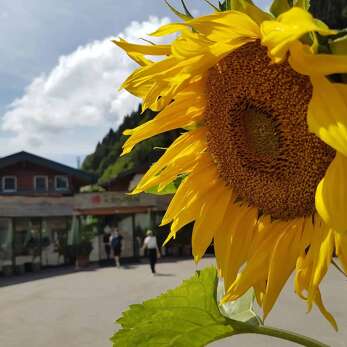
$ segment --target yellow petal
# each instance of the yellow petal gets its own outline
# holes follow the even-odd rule
[[[317,290],[314,301],[315,301],[315,303],[318,307],[320,311],[324,316],[331,324],[336,331],[338,330],[338,327],[336,321],[330,312],[328,312],[323,303],[320,291],[318,288]]]
[[[347,215],[346,211],[347,201],[347,182],[346,178],[347,168],[347,158],[341,154],[337,153],[335,158],[330,165],[324,178],[320,182],[317,188],[315,200],[316,208],[322,219],[332,228],[339,232],[347,232]]]
[[[206,47],[211,45],[215,42],[210,41],[204,36],[196,32],[189,32],[177,39],[172,43],[171,47],[172,55],[178,58],[183,59],[190,57],[197,56],[195,55],[200,55],[205,51]]]
[[[202,34],[209,40],[216,42],[226,41],[241,36],[255,38],[259,38],[259,28],[256,22],[251,19],[247,14],[237,11],[225,11],[221,12],[217,12],[210,15],[199,17],[183,23],[176,23],[168,24],[163,26],[150,35],[157,36],[162,36],[172,34],[178,32],[183,32],[183,36],[189,26],[201,34]],[[250,13],[254,14],[257,19],[261,18],[259,11],[249,9]]]
[[[153,86],[153,77],[167,70],[174,69],[177,63],[177,59],[174,57],[169,57],[165,59],[165,60],[136,69],[126,80],[122,85],[123,88],[127,90],[134,95],[143,98],[145,98]]]
[[[336,232],[335,235],[335,239],[336,253],[339,258],[342,265],[346,274],[347,274],[347,232],[340,233]]]
[[[129,129],[124,132],[125,135],[131,135],[131,137],[124,143],[122,156],[123,155],[130,152],[136,144],[155,135],[177,128],[185,128],[202,119],[205,108],[205,104],[206,102],[204,92],[205,83],[199,81],[182,92],[178,94],[174,101],[170,104],[153,119],[133,129],[129,130]],[[193,105],[189,102],[194,99]]]
[[[301,74],[306,75],[320,75],[320,76],[333,74],[336,73],[347,73],[347,55],[319,54],[314,54],[310,48],[302,43],[297,41],[291,45],[290,50],[290,55],[288,60],[292,68]]]
[[[219,182],[208,197],[203,203],[200,210],[200,213],[194,224],[192,236],[192,248],[195,261],[199,261],[211,243],[214,236],[221,224],[232,196],[232,190],[228,187],[225,186],[223,181],[219,180]]]
[[[146,55],[169,55],[171,52],[171,46],[166,44],[147,45],[143,45],[130,43],[124,40],[113,40],[112,42],[127,52],[134,53],[140,53]]]
[[[323,76],[311,76],[311,80],[313,85],[313,95],[308,108],[308,115],[307,120],[310,131],[314,133],[326,143],[347,157],[347,85],[341,84],[333,83]]]
[[[334,232],[328,228],[320,218],[316,216],[313,230],[308,231],[311,236],[310,245],[308,249],[304,249],[296,264],[295,291],[300,297],[307,301],[308,307],[308,311],[310,311],[314,302],[317,305],[321,312],[336,330],[337,328],[336,323],[333,317],[326,309],[323,304],[319,287],[320,284],[327,271],[330,264],[334,247]],[[306,225],[304,231],[305,233],[308,226],[311,229],[310,225]]]
[[[138,64],[141,66],[144,66],[152,64],[153,62],[145,57],[142,53],[135,52],[131,52],[127,51],[127,55]],[[126,42],[124,39],[120,38],[119,41],[112,40],[114,41],[111,41],[117,45],[118,45],[118,42]]]
[[[247,260],[248,252],[249,248],[253,241],[254,235],[254,230],[256,226],[257,218],[257,209],[246,206],[239,206],[232,202],[228,208],[228,212],[225,216],[222,226],[216,233],[214,239],[214,243],[217,262],[221,270],[222,277],[224,278],[225,287],[227,290],[234,281],[239,270],[242,264]]]
[[[318,243],[316,256],[313,263],[313,274],[310,285],[308,301],[310,301],[310,296],[319,286],[323,278],[327,272],[331,262],[334,249],[334,234],[332,230],[325,227],[323,227],[321,239]],[[315,247],[316,245],[311,246]]]
[[[298,257],[296,265],[296,271],[295,275],[294,282],[295,293],[301,298],[305,300],[307,300],[307,293],[303,293],[308,289],[312,271],[312,263],[308,257],[306,255],[305,251]]]
[[[186,23],[210,40],[216,42],[228,41],[238,37],[259,38],[259,27],[247,14],[236,11],[226,11],[222,12],[217,12],[207,16],[198,17]]]
[[[323,222],[319,222],[316,226],[315,234],[310,248],[307,255],[312,263],[311,268],[310,281],[307,289],[308,293],[307,301],[308,305],[308,309],[310,312],[313,303],[315,303],[325,317],[337,331],[336,322],[330,313],[326,309],[323,304],[319,288],[320,283],[327,272],[331,261],[334,248],[334,234],[332,230],[325,226]]]
[[[133,192],[134,195],[157,185],[168,179],[174,180],[179,174],[188,173],[190,172],[199,158],[199,154],[205,151],[207,145],[206,142],[206,128],[202,128],[185,133],[176,139],[157,162],[151,166],[151,167],[142,178]]]
[[[264,21],[266,20],[270,20],[273,18],[270,14],[263,11],[261,9],[247,1],[243,1],[239,2],[240,7],[235,10],[241,11],[245,13],[251,18],[259,25]]]
[[[290,223],[284,230],[282,234],[278,239],[272,251],[266,289],[263,299],[263,303],[264,319],[265,319],[275,303],[282,289],[295,267],[296,262],[300,252],[299,244],[299,240],[303,225],[303,218],[295,223]]]
[[[188,26],[188,24],[186,23],[170,23],[162,26],[154,32],[149,35],[154,36],[164,36],[176,33],[182,31],[187,30]]]
[[[181,212],[186,210],[192,204],[196,201],[202,203],[201,199],[203,199],[206,191],[207,192],[213,188],[218,177],[215,165],[208,157],[210,156],[206,153],[204,153],[198,157],[196,165],[193,168],[190,174],[184,179],[170,203],[170,204],[162,220],[161,226],[173,221],[180,216]]]
[[[331,30],[324,24],[320,21],[313,18],[311,14],[303,9],[296,7],[294,7],[279,16],[276,20],[264,21],[261,25],[262,44],[268,47],[270,55],[274,62],[280,62],[284,59],[289,48],[293,42],[297,40],[306,33],[311,32],[318,32],[322,35],[330,35],[335,34],[335,31]]]
[[[159,96],[162,107],[166,106],[174,99],[176,94],[184,89],[189,84],[191,80],[204,73],[226,55],[253,39],[246,37],[237,37],[230,41],[217,43],[206,47],[200,54],[184,60],[177,60],[172,66],[172,63],[167,64],[168,69],[154,66],[163,62],[153,64],[146,69],[145,75],[150,74],[150,77],[144,77],[140,74],[133,76],[133,83],[137,88],[142,79],[146,87],[151,79],[153,85],[145,97],[143,103],[145,108],[152,108],[153,103],[156,102]],[[131,91],[133,87],[125,83],[125,88]],[[170,57],[166,59],[178,59],[175,57]]]
[[[272,230],[268,233],[268,237],[261,243],[256,251],[248,262],[244,270],[239,274],[234,282],[229,288],[227,293],[223,299],[222,303],[235,300],[242,296],[247,290],[257,283],[266,280],[268,275],[269,262],[271,253],[276,242],[281,233],[279,227],[280,223],[277,223],[271,227]]]

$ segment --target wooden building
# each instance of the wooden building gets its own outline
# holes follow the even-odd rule
[[[146,170],[137,169],[124,172],[115,178],[104,184],[103,187],[108,191],[96,193],[80,193],[75,196],[75,214],[81,216],[97,216],[103,219],[105,228],[117,227],[124,238],[123,243],[122,256],[128,258],[139,256],[139,249],[146,231],[159,225],[169,203],[171,196],[161,196],[148,194],[130,195],[128,194],[135,186]],[[100,237],[99,255],[99,259],[105,259],[106,255],[104,249],[101,238]]]
[[[96,181],[96,177],[84,172],[26,152],[20,152],[0,159],[0,272],[8,273],[15,272],[22,272],[48,265],[55,265],[64,263],[64,257],[61,250],[66,242],[74,210],[74,195],[79,191],[81,186],[91,184]]]

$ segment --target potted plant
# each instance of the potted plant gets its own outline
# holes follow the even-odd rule
[[[96,225],[96,219],[89,217],[85,218],[74,219],[71,231],[71,241],[67,247],[67,255],[76,266],[76,268],[89,266],[89,258],[90,254],[93,250],[92,241],[96,235],[95,229]]]

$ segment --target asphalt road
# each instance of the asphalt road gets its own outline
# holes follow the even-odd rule
[[[158,269],[160,276],[154,277],[150,274],[149,266],[145,264],[136,265],[118,269],[112,267],[102,268],[93,268],[88,271],[75,272],[71,269],[61,269],[30,276],[16,277],[16,283],[0,280],[0,347],[106,347],[111,346],[109,338],[118,327],[113,322],[129,304],[141,302],[179,284],[184,279],[191,276],[196,269],[192,260],[175,261],[158,264]],[[339,323],[340,330],[337,334],[315,309],[307,316],[305,305],[292,292],[291,281],[281,296],[279,302],[270,315],[266,323],[281,328],[291,329],[316,338],[334,347],[347,347],[347,279],[332,268],[322,286],[322,291],[327,305]],[[220,341],[210,345],[216,347],[236,346],[240,347],[256,346],[260,347],[295,346],[294,344],[262,336],[243,335]],[[203,260],[199,265],[199,269],[214,262],[213,258]]]

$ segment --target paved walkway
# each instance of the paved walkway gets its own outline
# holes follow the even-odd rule
[[[182,260],[177,262],[168,262],[159,264],[158,269],[161,275],[153,278],[146,264],[136,265],[121,269],[111,268],[95,268],[88,271],[77,272],[65,270],[57,270],[52,273],[47,271],[48,278],[42,278],[42,274],[35,280],[0,287],[0,347],[110,347],[109,338],[118,327],[113,322],[129,304],[138,303],[180,283],[183,279],[193,275],[196,265],[190,260]],[[341,332],[335,333],[325,320],[314,310],[310,315],[306,315],[304,305],[287,289],[281,297],[280,302],[270,315],[267,324],[303,332],[319,339],[334,347],[347,347],[347,279],[332,269],[322,288],[329,308],[339,322]],[[215,343],[210,346],[219,347],[235,346],[240,347],[256,346],[260,347],[295,346],[278,340],[256,336],[238,336],[231,339]],[[199,267],[203,267],[215,261],[211,258],[202,261]]]

